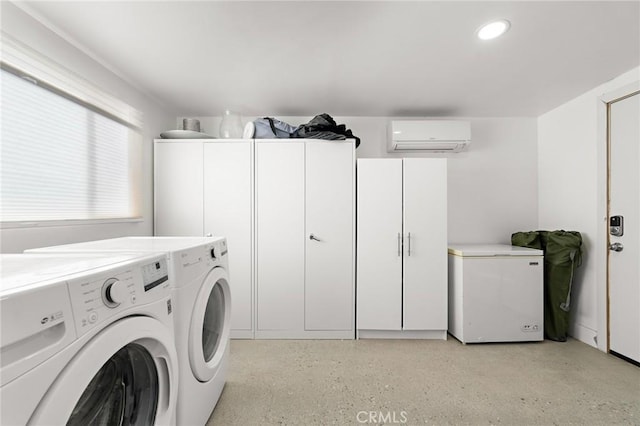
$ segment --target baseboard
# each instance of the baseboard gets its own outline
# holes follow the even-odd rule
[[[230,334],[230,338],[233,339],[254,339],[254,334],[253,330],[231,330]]]
[[[580,324],[572,324],[570,331],[570,336],[592,347],[597,348],[597,344],[596,339],[598,335],[597,331],[587,327]]]
[[[447,340],[447,330],[358,330],[358,339],[420,339],[443,340]]]
[[[255,335],[255,339],[316,339],[320,340],[324,339],[329,340],[354,340],[355,336],[352,330],[341,331],[321,330],[312,331],[300,330],[256,330]]]

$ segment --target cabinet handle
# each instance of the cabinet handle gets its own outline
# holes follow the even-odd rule
[[[310,240],[312,240],[316,241],[321,242],[322,240],[318,238],[313,234],[310,234],[309,237]]]
[[[402,255],[402,238],[401,233],[398,233],[397,235],[398,253],[398,257],[401,257]]]
[[[411,256],[411,234],[409,231],[408,235],[407,240],[408,238],[408,256]]]

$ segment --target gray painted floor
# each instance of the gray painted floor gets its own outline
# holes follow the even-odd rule
[[[448,341],[370,340],[348,341],[298,341],[234,340],[231,344],[231,365],[226,387],[207,425],[258,425],[393,424],[548,425],[563,424],[586,425],[640,424],[640,368],[574,340],[564,343],[546,341],[542,343],[463,345],[450,337]]]

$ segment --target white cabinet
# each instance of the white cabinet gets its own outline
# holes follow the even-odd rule
[[[402,194],[402,159],[359,159],[357,165],[358,186],[357,195],[357,313],[357,328],[376,330],[399,330],[402,322],[402,225],[403,221]]]
[[[304,279],[305,275],[304,206],[304,164],[305,147],[303,143],[275,142],[256,143],[256,243],[257,275],[256,285],[257,293],[257,330],[261,331],[298,329],[304,315]]]
[[[257,320],[256,337],[269,338],[354,338],[354,147],[353,142],[255,140],[256,197],[256,268]]]
[[[232,285],[231,289],[232,297],[231,324],[234,337],[253,337],[252,241],[253,237],[252,228],[253,213],[252,187],[253,183],[252,148],[250,141],[204,142],[203,152],[204,176],[203,196],[204,200],[204,234],[226,236],[229,252],[229,274]]]
[[[229,271],[232,284],[232,338],[353,338],[355,323],[354,305],[355,255],[355,154],[354,141],[284,140],[160,140],[155,140],[155,236],[202,236],[208,234],[226,236],[229,247]]]
[[[305,330],[353,330],[354,324],[354,208],[355,203],[354,168],[354,148],[352,143],[336,142],[328,144],[324,142],[306,142],[305,203],[306,244],[305,273]]]
[[[195,141],[157,141],[154,145],[154,229],[155,235],[168,236],[203,236],[203,166],[202,162],[203,146],[201,142]]]
[[[359,337],[408,338],[446,338],[447,318],[447,176],[446,159],[414,158],[410,159],[359,159],[357,169],[358,181],[357,278],[357,327]]]
[[[159,140],[154,143],[155,236],[194,236],[217,235],[226,237],[229,249],[229,273],[232,283],[231,336],[235,338],[253,338],[253,271],[252,252],[253,230],[253,168],[252,161],[253,149],[251,140]]]

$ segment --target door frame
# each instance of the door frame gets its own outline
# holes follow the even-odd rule
[[[597,125],[598,133],[597,137],[598,187],[597,201],[598,207],[598,221],[596,253],[597,262],[596,269],[596,282],[600,283],[597,288],[596,300],[598,309],[597,313],[598,335],[596,343],[599,350],[609,353],[609,234],[608,230],[610,170],[609,165],[610,141],[609,116],[610,104],[640,92],[640,80],[601,95],[597,100]]]

